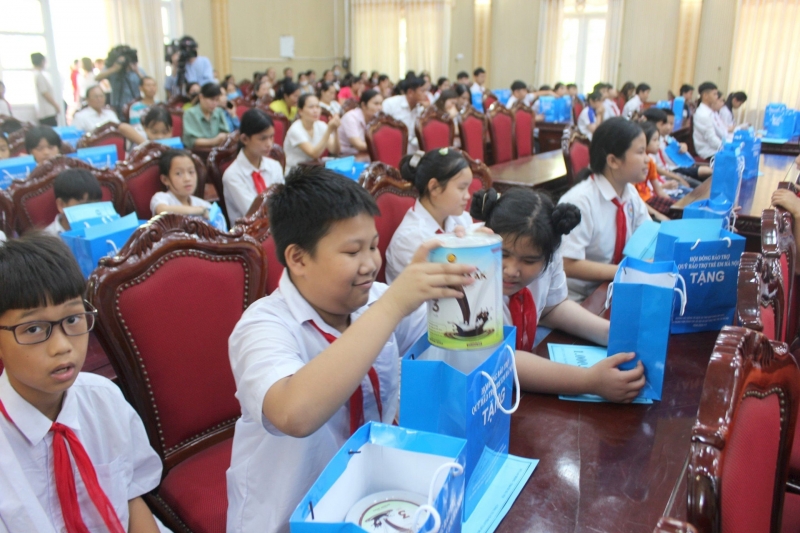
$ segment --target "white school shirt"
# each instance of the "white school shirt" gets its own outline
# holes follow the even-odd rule
[[[714,122],[714,111],[703,102],[697,108],[693,116],[693,141],[695,149],[698,155],[705,159],[709,159],[715,155],[722,145],[722,141],[716,130]]]
[[[637,94],[632,97],[631,99],[626,102],[623,108],[622,115],[626,119],[630,120],[635,111],[641,111],[643,106],[641,99]]]
[[[319,120],[315,121],[313,127],[313,138],[310,137],[303,125],[301,120],[296,120],[290,127],[286,134],[283,146],[286,158],[286,175],[292,169],[300,163],[314,160],[304,152],[299,145],[303,143],[308,142],[315,146],[321,141],[328,127],[326,123]]]
[[[141,420],[122,395],[118,387],[104,377],[82,371],[66,393],[57,421],[73,430],[91,458],[100,485],[107,496],[126,531],[129,523],[128,502],[156,488],[161,481],[162,463],[151,446]],[[52,422],[17,393],[9,383],[7,372],[0,376],[0,398],[14,424],[9,423],[4,416],[0,416],[0,532],[24,532],[53,533],[66,530],[56,489],[53,465]],[[81,476],[76,472],[75,476],[79,505],[84,522],[91,532],[108,532],[107,528],[87,493]],[[168,530],[159,524],[162,531]]]
[[[260,171],[267,188],[278,183],[284,183],[283,170],[279,162],[267,157],[262,157],[260,167],[256,169],[247,158],[243,150],[240,150],[234,162],[225,170],[222,180],[225,203],[229,219],[232,224],[238,219],[245,216],[257,195],[255,185],[251,174],[256,170]]]
[[[170,191],[162,191],[154,194],[151,199],[150,206],[151,213],[155,216],[157,205],[178,206],[183,205],[177,197]],[[195,196],[190,196],[190,205],[196,207],[200,206],[208,210],[211,206],[211,204],[205,200]]]
[[[46,118],[54,116],[58,114],[58,110],[48,101],[43,97],[44,93],[49,93],[55,102],[59,102],[59,96],[54,94],[49,73],[42,70],[37,69],[35,75],[35,83],[37,98],[37,118]]]
[[[658,156],[656,159],[656,163],[666,169],[671,171],[678,167],[669,157],[666,152],[666,148],[668,143],[672,141],[672,136],[661,136],[659,139],[659,151]]]
[[[415,132],[415,125],[416,121],[421,115],[424,109],[421,105],[418,105],[412,110],[405,95],[398,95],[383,100],[382,107],[383,112],[391,116],[395,119],[405,124],[408,130],[408,146],[407,153],[412,154],[416,152],[419,148],[418,142]]]
[[[594,179],[588,178],[576,185],[561,197],[558,203],[570,203],[575,205],[581,210],[581,220],[578,226],[562,238],[561,252],[563,257],[578,260],[587,260],[601,263],[610,264],[613,257],[616,241],[616,220],[617,208],[612,201],[617,196],[612,186],[602,174],[594,174]],[[646,205],[633,185],[626,184],[623,194],[619,200],[623,203],[627,222],[626,242],[641,224],[650,219]],[[571,299],[581,301],[591,294],[600,283],[569,278],[567,282]]]
[[[728,138],[729,134],[727,127],[722,116],[719,111],[713,113],[714,123],[714,127],[717,134],[720,139],[724,142]],[[723,105],[723,109],[726,109]],[[732,133],[731,135],[730,135],[732,140]]]
[[[614,100],[610,98],[606,98],[604,101],[604,105],[606,110],[605,117],[614,117],[622,115],[618,106]]]
[[[73,118],[72,126],[86,132],[90,132],[100,126],[109,122],[119,123],[119,119],[114,111],[105,107],[99,113],[90,107],[88,107],[76,112]]]
[[[4,98],[0,98],[0,115],[12,116],[11,109],[9,104]]]
[[[229,355],[237,387],[236,396],[241,405],[242,415],[235,427],[231,465],[227,473],[228,512],[227,532],[289,533],[289,516],[330,460],[349,437],[349,412],[347,404],[342,405],[322,427],[306,438],[294,438],[281,433],[262,413],[263,400],[270,387],[280,380],[295,373],[330,345],[311,322],[327,333],[339,338],[341,333],[327,325],[299,292],[285,270],[275,293],[257,301],[246,310],[229,338]],[[426,331],[426,306],[422,306],[400,322],[373,364],[379,379],[384,423],[392,423],[398,411],[399,401],[400,358]],[[365,421],[380,421],[371,381],[366,375],[362,381]],[[368,303],[350,315],[354,322],[387,290],[387,285],[375,282],[370,290]]]
[[[734,125],[735,123],[734,117],[732,111],[726,106],[728,105],[723,105],[723,106],[718,113],[722,122],[726,128]]]
[[[578,118],[578,127],[579,131],[583,134],[590,140],[592,139],[592,132],[588,130],[588,126],[593,123],[590,119],[589,114],[589,110],[592,109],[588,106],[583,108]],[[594,121],[596,123],[596,116]]]
[[[544,309],[553,307],[568,299],[568,293],[567,280],[563,266],[563,258],[560,251],[556,251],[553,255],[550,265],[535,279],[527,287],[531,292],[536,305],[537,315],[537,324],[541,317]],[[510,296],[504,296],[504,324],[510,326],[514,324],[509,309]]]
[[[66,230],[63,227],[60,222],[60,215],[56,215],[54,221],[42,230],[45,233],[57,237]]]
[[[417,198],[413,207],[409,209],[393,235],[386,252],[386,268],[385,272],[387,283],[392,283],[410,262],[420,245],[424,242],[434,237],[442,229]],[[445,219],[444,233],[452,233],[458,225],[468,229],[473,222],[469,212],[465,211],[459,216],[450,216]]]

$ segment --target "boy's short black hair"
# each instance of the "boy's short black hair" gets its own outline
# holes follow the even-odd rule
[[[667,117],[675,115],[673,110],[672,109],[664,108],[666,109],[661,109],[661,110]]]
[[[388,75],[384,74],[380,74],[378,78],[378,83],[381,83],[389,79]]]
[[[695,90],[693,86],[689,84],[684,84],[680,87],[679,92],[679,94],[682,95],[690,91],[691,91]]]
[[[56,199],[60,199],[67,203],[70,200],[82,200],[86,197],[89,201],[100,201],[102,198],[102,189],[97,179],[89,170],[85,169],[74,168],[65,170],[59,173],[56,177],[53,183],[54,192]]]
[[[640,83],[636,88],[636,93],[638,94],[646,91],[650,91],[652,89],[651,88],[648,84],[644,83]]]
[[[56,131],[50,126],[43,125],[34,127],[27,131],[25,135],[25,143],[26,151],[30,154],[32,150],[36,148],[42,139],[46,139],[49,145],[58,147],[60,149],[62,145],[62,140]]]
[[[563,87],[564,87],[564,84],[562,82],[558,82],[554,85],[553,90],[556,91],[557,91]]]
[[[0,294],[0,316],[12,309],[29,309],[51,305],[59,305],[74,298],[83,296],[86,289],[86,282],[76,260],[67,246],[60,238],[35,231],[27,233],[20,238],[0,243],[0,287],[4,287]]]
[[[554,89],[549,85],[545,84],[545,85],[540,86],[539,90],[542,91],[551,91]]]
[[[192,160],[191,154],[188,150],[182,149],[167,150],[160,158],[159,163],[159,171],[161,175],[169,176],[172,162],[176,157],[187,157]]]
[[[718,87],[712,82],[704,82],[698,87],[698,91],[701,95],[709,91],[714,91],[718,90]]]
[[[313,255],[319,242],[329,231],[333,223],[363,214],[367,214],[374,217],[381,213],[371,195],[354,181],[321,166],[298,166],[289,173],[284,184],[278,185],[274,193],[268,198],[268,208],[270,227],[275,244],[277,257],[282,266],[286,267],[285,252],[288,246],[294,244]]]
[[[457,74],[456,78],[457,80],[460,79],[469,78],[469,74],[465,71],[461,71]]]
[[[577,89],[577,85],[574,83],[569,83],[566,85],[567,89],[569,89],[573,88]]]
[[[218,98],[221,94],[221,89],[218,84],[213,82],[205,83],[201,88],[201,95],[206,98]]]
[[[518,90],[527,89],[527,85],[522,81],[520,80],[515,80],[511,85],[511,90],[512,92]]]
[[[36,52],[38,53],[32,53],[30,56],[31,62],[33,66],[38,67],[42,66],[45,60],[45,56],[43,54]]]
[[[667,122],[667,115],[664,110],[659,108],[651,107],[644,111],[643,115],[646,120],[657,124],[663,122]]]
[[[473,75],[477,77],[478,76],[485,73],[487,71],[481,67],[479,67],[474,70]]]
[[[402,89],[404,93],[406,93],[411,90],[415,90],[425,85],[425,81],[423,78],[414,76],[405,78],[402,82]]]

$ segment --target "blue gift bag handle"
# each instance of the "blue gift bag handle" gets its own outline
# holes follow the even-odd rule
[[[727,241],[728,247],[729,249],[732,245],[732,241],[730,237],[722,237],[721,240]],[[700,244],[701,240],[702,239],[697,239],[697,240],[694,245],[689,250],[693,250]]]
[[[509,415],[514,413],[518,408],[520,402],[521,392],[518,374],[515,361],[514,351],[507,343],[505,347],[509,352],[511,359],[514,377],[516,392],[516,400],[514,406],[509,410],[504,408],[498,394],[496,384],[493,378],[486,371],[481,371],[481,375],[485,377],[489,382],[498,409],[502,412]]]
[[[441,526],[441,516],[433,505],[434,501],[436,482],[441,472],[450,469],[454,470],[455,477],[461,475],[464,471],[463,466],[458,463],[453,462],[449,462],[443,464],[435,471],[430,484],[427,503],[419,506],[414,516],[412,524],[412,531],[418,532],[418,519],[425,512],[429,513],[422,522],[423,526],[431,515],[434,519],[434,526],[431,533],[438,533]]]
[[[686,304],[687,306],[687,291],[686,284],[685,280],[682,275],[678,274],[677,273],[677,277],[680,281],[683,286],[683,289],[677,287],[673,287],[673,290],[678,293],[681,298],[680,316],[684,315]],[[614,282],[610,282],[607,291],[607,296],[604,309],[609,309],[611,301],[613,294],[613,288]],[[699,239],[695,245],[696,246],[700,241]]]

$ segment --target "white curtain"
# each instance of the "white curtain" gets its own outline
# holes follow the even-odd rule
[[[608,8],[606,16],[606,29],[604,41],[604,45],[602,67],[603,76],[606,81],[616,86],[619,84],[618,75],[620,60],[624,6],[624,0],[608,0]]]
[[[158,87],[164,87],[165,78],[164,41],[161,12],[161,0],[106,0],[109,23],[109,36],[113,46],[120,44],[126,44],[138,50],[139,65],[149,76],[154,78]]]
[[[559,77],[560,71],[561,47],[561,36],[562,32],[564,0],[542,0],[540,7],[540,16],[536,76],[535,85],[551,84]]]
[[[369,71],[376,70],[387,75],[392,79],[397,81],[400,77],[400,22],[402,15],[402,2],[398,0],[351,0],[352,21],[353,65],[350,70],[359,71],[364,70]]]
[[[675,60],[671,88],[678,97],[680,87],[684,84],[693,84],[698,47],[703,0],[681,0],[680,5],[678,31],[675,52]]]
[[[406,61],[407,68],[416,72],[425,71],[429,72],[434,81],[441,76],[447,75],[450,43],[451,0],[405,0],[404,4],[407,30]]]
[[[743,121],[762,128],[765,106],[773,102],[780,102],[794,108],[800,107],[800,51],[800,0],[739,0],[739,8],[734,36],[730,76],[727,92],[744,91],[749,96],[742,109]]]

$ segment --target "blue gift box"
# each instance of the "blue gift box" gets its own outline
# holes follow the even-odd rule
[[[498,98],[498,101],[504,105],[506,105],[511,96],[511,89],[496,89],[491,92]]]
[[[113,145],[104,145],[100,146],[78,149],[76,153],[67,154],[69,156],[84,161],[97,168],[104,169],[111,168],[118,162],[117,148]]]
[[[683,113],[685,105],[685,99],[682,97],[676,97],[673,101],[672,109],[675,117],[674,124],[674,131],[682,127]]]
[[[341,158],[330,160],[325,163],[325,167],[337,173],[354,180],[358,180],[361,174],[367,167],[370,163],[360,162],[356,162],[354,156],[350,156]]]
[[[163,139],[155,141],[159,144],[161,144],[173,149],[184,149],[184,146],[180,137],[171,137],[173,138]]]
[[[0,189],[5,189],[9,187],[13,180],[24,180],[37,165],[32,155],[26,155],[17,157],[9,158],[4,160],[0,160]]]
[[[59,126],[53,128],[60,137],[62,141],[70,143],[74,147],[78,142],[84,134],[83,130],[70,126]]]

